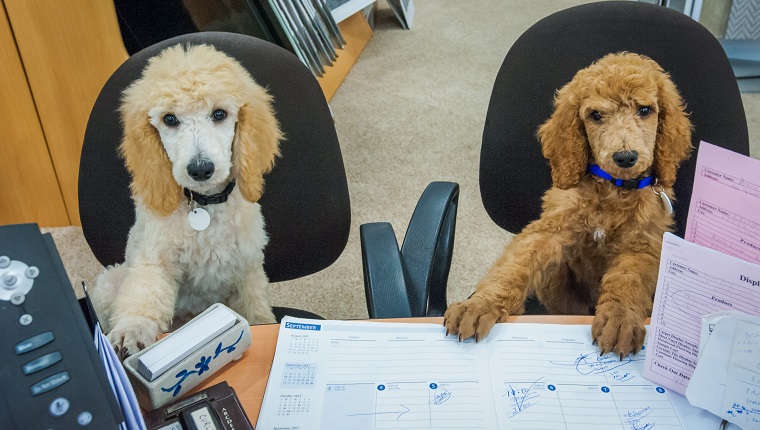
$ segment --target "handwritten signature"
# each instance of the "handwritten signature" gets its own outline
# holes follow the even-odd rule
[[[652,428],[656,425],[652,423],[641,423],[645,418],[653,412],[652,406],[646,406],[648,407],[639,410],[635,410],[626,412],[623,417],[627,423],[631,426],[630,429],[633,430],[647,430]]]
[[[752,407],[748,409],[746,406],[735,403],[734,402],[732,406],[727,412],[728,415],[734,417],[746,416],[755,415],[760,415],[760,409]]]
[[[441,405],[442,404],[451,398],[451,393],[447,390],[444,388],[442,388],[434,394],[433,401],[432,399],[431,404],[437,405]]]
[[[610,373],[610,374],[613,378],[614,379],[619,382],[624,382],[634,378],[634,374],[633,376],[630,372],[618,371],[620,370],[616,370]]]
[[[513,417],[538,402],[532,401],[541,395],[534,389],[536,385],[542,378],[540,378],[527,387],[515,388],[510,384],[508,390],[503,396],[511,400],[512,408],[507,418]]]
[[[600,356],[598,352],[590,352],[592,353],[582,354],[578,357],[572,363],[568,362],[561,362],[551,361],[552,364],[560,366],[574,366],[577,372],[582,375],[601,374],[606,373],[627,365],[635,361],[640,361],[644,359],[635,359],[629,355],[620,360],[615,355],[610,355]],[[631,379],[633,376],[628,373],[622,373],[616,372],[617,377],[615,379],[621,382]]]

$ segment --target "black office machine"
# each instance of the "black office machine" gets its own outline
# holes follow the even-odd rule
[[[71,286],[51,236],[47,234],[43,235],[35,224],[0,226],[0,348],[0,429],[117,429],[124,420],[108,381],[104,367],[96,352],[92,335]]]
[[[149,430],[195,430],[199,429],[218,430],[254,430],[233,389],[225,382],[219,383],[177,402],[155,410],[145,415],[146,424]]]

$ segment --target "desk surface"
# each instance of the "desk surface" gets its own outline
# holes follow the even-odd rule
[[[230,363],[217,373],[193,390],[195,392],[216,384],[225,380],[234,389],[253,425],[255,425],[259,414],[266,386],[274,355],[279,331],[279,324],[251,326],[252,345],[243,355],[239,361]],[[587,316],[521,316],[509,318],[508,322],[519,323],[583,324],[591,324],[593,317]],[[386,320],[373,320],[380,322],[395,322],[442,323],[442,317],[427,318]]]

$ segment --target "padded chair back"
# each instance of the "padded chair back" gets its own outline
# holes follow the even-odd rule
[[[265,179],[265,191],[260,201],[270,241],[265,250],[265,270],[272,282],[289,280],[314,273],[331,265],[343,251],[348,239],[350,220],[350,204],[342,156],[330,111],[320,87],[311,72],[291,53],[273,44],[249,36],[229,33],[207,32],[179,36],[151,46],[133,55],[115,71],[102,90],[92,110],[85,134],[79,174],[79,209],[85,238],[98,260],[105,265],[122,262],[129,230],[135,220],[134,208],[129,189],[130,177],[117,151],[123,133],[117,110],[123,89],[139,77],[149,58],[176,44],[209,44],[238,60],[261,86],[266,88],[274,99],[274,110],[285,136],[275,167]]]
[[[684,14],[661,6],[631,1],[608,1],[578,6],[558,12],[541,20],[526,31],[510,49],[497,75],[488,110],[482,143],[480,167],[480,187],[482,200],[489,215],[500,227],[514,233],[520,232],[526,224],[540,216],[542,195],[551,185],[550,169],[536,137],[536,129],[551,116],[555,91],[571,80],[576,72],[608,53],[627,51],[647,55],[669,72],[686,103],[686,109],[694,126],[692,138],[695,148],[690,159],[681,165],[675,187],[676,234],[683,237],[692,189],[698,143],[702,140],[747,155],[749,151],[746,119],[737,83],[724,50],[708,30]]]

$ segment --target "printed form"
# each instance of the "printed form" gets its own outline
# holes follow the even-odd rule
[[[679,393],[684,394],[698,362],[702,321],[703,316],[726,310],[733,310],[756,316],[760,315],[760,266],[684,240],[670,233],[665,233],[663,240],[657,288],[648,335],[645,376]]]
[[[685,235],[687,240],[760,265],[760,161],[702,141],[700,144],[690,206]]]
[[[531,324],[497,324],[486,338],[477,343],[471,340],[459,342],[455,336],[446,336],[442,325],[368,322],[322,321],[287,318],[282,321],[275,355],[257,426],[257,430],[366,429],[496,429],[639,430],[644,429],[673,430],[686,428],[676,412],[672,392],[643,378],[645,355],[643,351],[620,360],[612,354],[600,356],[598,347],[591,344],[590,326]]]

